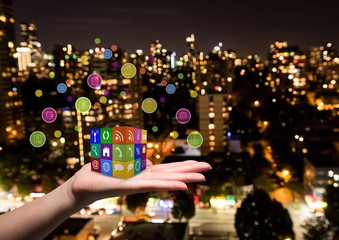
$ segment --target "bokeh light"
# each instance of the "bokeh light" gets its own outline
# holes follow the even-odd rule
[[[56,138],[60,138],[62,136],[62,132],[60,130],[56,130],[54,133],[54,135]]]
[[[159,130],[157,126],[153,126],[152,129],[153,132],[157,132]]]
[[[37,97],[41,97],[43,94],[42,90],[39,89],[35,91],[35,96]]]
[[[94,43],[96,44],[100,44],[101,43],[101,39],[98,37],[94,39]]]

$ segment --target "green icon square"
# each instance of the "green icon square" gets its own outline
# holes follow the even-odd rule
[[[91,146],[89,147],[91,147],[90,151],[92,159],[93,158],[100,158],[100,150],[101,152],[100,148],[100,144],[91,144]]]
[[[114,144],[113,147],[113,160],[123,161],[125,162],[129,161],[134,160],[134,144]]]
[[[100,137],[101,143],[106,144],[112,144],[112,128],[101,128],[100,131]]]

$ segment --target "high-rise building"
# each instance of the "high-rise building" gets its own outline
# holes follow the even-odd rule
[[[267,79],[271,88],[273,92],[279,92],[282,100],[283,100],[292,105],[300,103],[301,99],[305,97],[306,91],[308,87],[307,76],[307,53],[304,51],[300,51],[298,46],[289,46],[286,41],[276,41],[271,44],[268,57],[268,67],[269,73]]]
[[[33,23],[21,22],[20,25],[20,32],[22,40],[20,44],[21,46],[22,47],[29,48],[31,52],[31,65],[34,69],[35,67],[35,72],[40,72],[45,63],[43,56],[43,52],[41,43],[38,40],[37,30],[37,26]]]
[[[199,103],[199,126],[200,132],[204,140],[201,147],[201,151],[202,155],[207,155],[210,153],[223,153],[228,151],[228,140],[227,133],[229,129],[229,125],[230,115],[229,110],[231,110],[229,104],[228,95],[224,93],[207,93],[203,95],[200,95],[198,99]]]
[[[25,132],[23,113],[21,95],[17,86],[16,87],[17,62],[14,57],[15,53],[15,37],[13,9],[11,0],[0,0],[0,110],[1,114],[0,123],[0,141],[10,142],[15,142],[15,140],[24,138]]]

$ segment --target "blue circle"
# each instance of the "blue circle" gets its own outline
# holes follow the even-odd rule
[[[57,91],[60,93],[65,93],[67,91],[67,87],[66,84],[63,83],[59,83],[57,86]]]
[[[110,59],[113,55],[112,51],[109,49],[105,49],[105,51],[103,53],[104,58],[106,59]]]
[[[166,91],[168,94],[172,94],[176,91],[176,87],[172,84],[168,84],[166,87]]]

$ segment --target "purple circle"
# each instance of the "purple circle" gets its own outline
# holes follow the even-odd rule
[[[51,123],[55,121],[57,117],[57,112],[52,108],[48,107],[43,110],[41,115],[43,120],[47,123]]]
[[[73,97],[72,96],[68,96],[67,99],[68,102],[72,102],[73,101]]]
[[[119,67],[119,63],[117,62],[113,62],[112,65],[113,68],[118,68]]]
[[[104,96],[108,96],[109,95],[109,91],[108,90],[104,90],[104,94],[103,92]]]
[[[88,84],[91,88],[96,89],[100,87],[102,83],[102,79],[100,75],[95,73],[90,75],[89,75],[87,79],[87,82]]]
[[[164,97],[160,97],[160,101],[161,103],[165,103],[166,102],[166,98]]]
[[[185,108],[183,108],[179,109],[176,113],[176,117],[177,121],[181,124],[185,124],[185,123],[189,122],[190,118],[191,118],[191,114],[189,110]]]
[[[150,62],[153,63],[155,59],[155,57],[154,56],[150,56],[149,59]]]

